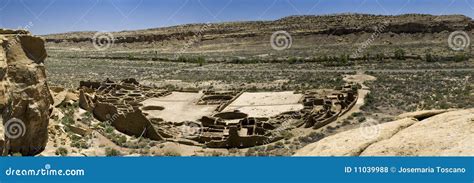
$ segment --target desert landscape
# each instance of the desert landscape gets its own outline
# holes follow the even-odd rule
[[[292,16],[270,21],[248,21],[182,25],[142,30],[111,32],[76,32],[42,35],[34,35],[24,30],[0,29],[0,79],[0,106],[3,122],[0,128],[0,151],[3,156],[474,156],[474,63],[471,42],[474,31],[474,21],[465,15],[442,15],[410,14],[392,15],[348,14]]]

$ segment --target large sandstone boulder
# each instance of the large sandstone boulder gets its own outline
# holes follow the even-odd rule
[[[390,138],[378,142],[368,147],[361,155],[366,156],[380,155],[389,156],[441,156],[445,155],[464,156],[474,156],[474,146],[472,146],[474,139],[474,109],[443,113],[421,121],[401,131]]]
[[[299,150],[294,156],[395,156],[474,156],[474,109],[467,109],[442,113],[417,122],[415,118],[407,118],[392,122],[381,124],[374,126],[355,129],[333,135],[323,139],[320,141],[309,145]],[[371,131],[364,128],[371,128],[379,131],[379,133],[371,138],[364,137],[363,132]]]
[[[396,121],[382,124],[375,126],[369,126],[346,131],[337,134],[323,139],[318,142],[310,144],[299,150],[297,152],[294,156],[357,156],[365,150],[368,146],[384,139],[388,139],[401,130],[415,123],[416,121],[415,119],[408,118]]]
[[[35,155],[41,152],[45,148],[47,140],[47,129],[50,111],[50,107],[53,102],[46,80],[45,70],[43,62],[46,57],[46,53],[43,39],[31,35],[26,31],[18,31],[4,30],[0,29],[0,108],[2,115],[5,134],[6,153],[20,153],[23,155]]]

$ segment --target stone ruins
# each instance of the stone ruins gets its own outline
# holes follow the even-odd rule
[[[193,121],[166,121],[162,118],[152,117],[149,113],[156,111],[160,114],[164,114],[166,107],[155,105],[144,105],[143,101],[153,98],[162,98],[179,91],[169,91],[142,85],[134,79],[128,79],[117,82],[113,82],[108,79],[102,82],[82,81],[80,85],[79,107],[94,113],[94,117],[113,126],[119,131],[132,136],[148,138],[154,140],[171,141],[191,145],[203,146],[211,148],[242,148],[262,145],[284,139],[285,131],[294,128],[320,128],[335,120],[353,107],[357,100],[357,86],[349,85],[333,90],[328,90],[327,95],[323,96],[317,92],[304,92],[296,105],[301,105],[301,110],[289,111],[272,116],[251,116],[238,110],[230,111],[225,109],[247,92],[243,91],[204,91],[199,93],[200,97],[197,101],[188,101],[196,105],[215,106],[215,110]],[[176,115],[181,115],[175,111],[169,111]]]

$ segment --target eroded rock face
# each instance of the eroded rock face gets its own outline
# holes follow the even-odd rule
[[[44,46],[44,40],[38,37],[33,36],[25,31],[13,31],[0,29],[0,42],[1,46],[0,53],[0,108],[2,115],[5,134],[5,153],[20,153],[23,155],[35,155],[44,150],[47,140],[47,129],[50,112],[50,107],[53,102],[46,80],[45,70],[43,62],[47,55]],[[12,126],[12,121],[16,121],[17,126]]]

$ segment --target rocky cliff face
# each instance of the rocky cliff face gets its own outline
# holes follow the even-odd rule
[[[254,58],[261,60],[271,60],[289,57],[301,57],[305,58],[316,57],[350,55],[365,45],[363,52],[372,55],[376,55],[381,53],[390,54],[403,47],[408,58],[420,58],[428,49],[441,56],[453,56],[447,44],[448,36],[454,31],[463,31],[469,34],[474,34],[474,23],[471,18],[460,15],[452,15],[440,16],[411,14],[407,15],[391,16],[355,14],[352,15],[302,16],[293,16],[273,21],[262,21],[234,22],[210,24],[193,24],[153,29],[130,31],[113,32],[108,35],[113,42],[113,46],[106,50],[96,53],[92,43],[95,36],[96,32],[77,32],[49,35],[44,36],[47,42],[48,53],[53,57],[102,57],[107,53],[107,58],[128,58],[131,54],[137,58],[141,57],[150,58],[174,58],[176,53],[181,53],[185,56],[195,56],[205,52],[205,56],[220,61],[231,60],[236,57]],[[283,51],[274,51],[271,46],[271,36],[279,31],[286,31],[290,36],[285,37],[292,40],[292,47]],[[361,59],[365,54],[352,56]],[[126,54],[120,56],[126,50]]]
[[[203,40],[209,40],[229,38],[239,38],[265,36],[279,30],[284,30],[292,33],[292,35],[309,35],[313,34],[330,35],[344,35],[362,33],[372,33],[376,31],[380,33],[410,34],[421,33],[436,33],[447,31],[463,30],[468,31],[474,29],[474,23],[470,18],[460,15],[439,16],[411,14],[396,16],[368,15],[364,14],[349,14],[347,15],[309,16],[292,16],[273,21],[261,21],[235,22],[212,24],[192,24],[162,28],[132,31],[113,32],[115,39],[115,43],[123,43],[144,42],[148,43],[175,40],[183,40],[194,39],[197,32],[204,36]],[[56,34],[45,36],[47,42],[59,43],[64,42],[91,42],[95,32],[72,32],[74,33]],[[383,24],[383,29],[377,29],[373,27],[381,27]]]
[[[44,46],[44,40],[38,37],[32,36],[26,31],[16,31],[0,29],[0,110],[2,114],[5,139],[2,145],[2,150],[3,154],[21,153],[23,155],[35,155],[41,152],[45,148],[48,136],[47,128],[49,120],[50,111],[50,107],[53,101],[46,81],[45,69],[43,63],[47,55]]]

